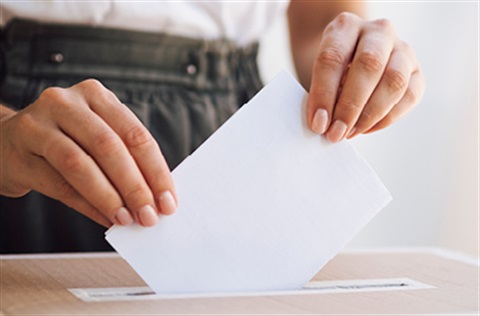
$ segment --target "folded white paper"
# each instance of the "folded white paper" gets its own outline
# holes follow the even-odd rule
[[[308,130],[305,119],[305,101],[307,94],[291,75],[284,71],[278,75],[173,171],[180,202],[177,212],[174,216],[161,216],[158,224],[151,228],[143,228],[136,224],[125,227],[115,226],[106,233],[106,239],[157,294],[170,294],[292,290],[300,289],[367,224],[372,217],[391,200],[391,196],[373,171],[346,140],[335,145]]]

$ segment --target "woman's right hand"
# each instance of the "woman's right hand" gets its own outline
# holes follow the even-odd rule
[[[60,201],[107,227],[113,224],[127,225],[135,221],[144,226],[152,226],[157,223],[158,213],[170,214],[175,211],[177,204],[177,197],[171,173],[158,145],[152,136],[135,115],[98,81],[90,79],[68,88],[47,88],[34,103],[19,112],[10,112],[4,107],[0,127],[1,146],[0,161],[0,195],[18,197],[34,190]]]

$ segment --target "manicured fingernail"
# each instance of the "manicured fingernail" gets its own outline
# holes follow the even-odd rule
[[[153,208],[149,205],[145,205],[138,210],[138,215],[140,222],[141,225],[146,226],[154,226],[158,221],[158,216]]]
[[[315,133],[319,134],[323,134],[326,130],[327,129],[328,117],[328,112],[324,109],[317,109],[314,115],[312,122],[312,129]]]
[[[348,139],[353,135],[356,133],[357,129],[355,127],[351,129],[346,138]]]
[[[165,191],[160,195],[158,199],[158,203],[160,210],[161,213],[167,215],[172,214],[176,211],[177,206],[176,202],[171,192],[169,191]]]
[[[347,125],[343,122],[339,120],[336,120],[332,125],[327,135],[327,137],[330,141],[335,143],[341,141],[344,136],[345,133],[347,129]]]
[[[126,208],[122,207],[117,210],[115,217],[116,224],[123,225],[128,225],[132,223],[134,221],[133,218],[130,213]]]

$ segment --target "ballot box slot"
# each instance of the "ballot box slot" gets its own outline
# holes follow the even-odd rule
[[[312,281],[306,284],[302,289],[292,290],[266,291],[226,293],[202,293],[168,294],[157,295],[148,287],[127,287],[105,288],[72,288],[68,290],[78,298],[86,302],[118,301],[129,300],[148,300],[171,299],[201,298],[224,297],[267,296],[302,295],[344,293],[367,292],[390,291],[414,290],[434,288],[433,286],[408,278],[392,278],[388,279],[370,279],[348,280]]]

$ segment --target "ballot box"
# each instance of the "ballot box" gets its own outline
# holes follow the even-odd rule
[[[460,256],[441,249],[414,249],[392,250],[343,251],[329,262],[304,288],[275,292],[194,294],[182,295],[155,295],[129,265],[115,253],[57,254],[35,255],[1,255],[1,282],[0,315],[100,315],[116,314],[126,315],[147,314],[164,315],[180,314],[184,315],[247,314],[348,314],[352,315],[419,314],[466,314],[479,315],[479,266],[477,260]]]

